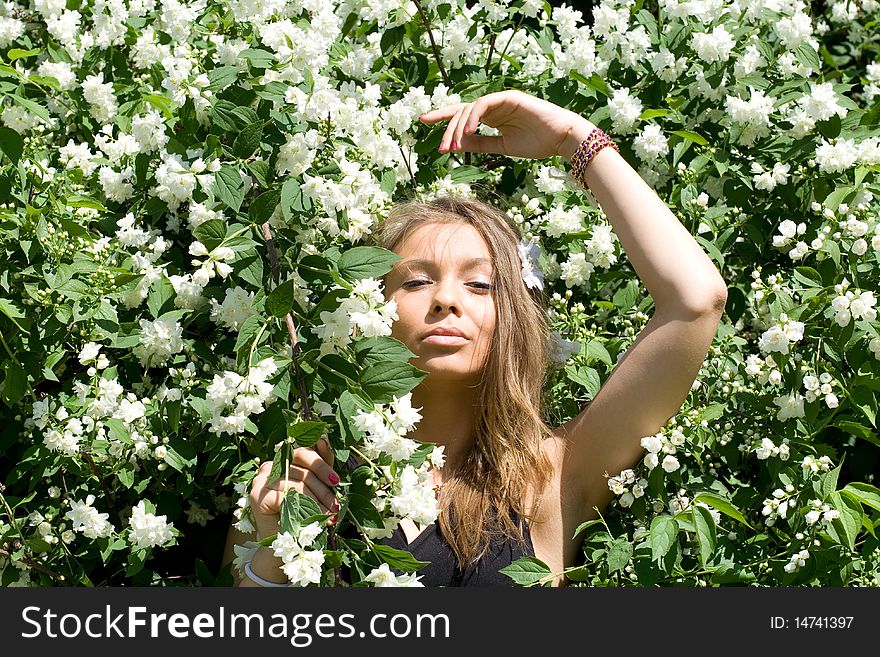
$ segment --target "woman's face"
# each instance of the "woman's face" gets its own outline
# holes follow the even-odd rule
[[[431,223],[422,225],[407,236],[395,251],[401,258],[386,278],[385,298],[396,300],[399,319],[392,324],[392,336],[404,343],[416,356],[410,363],[428,373],[432,381],[459,381],[471,385],[478,384],[487,358],[496,321],[492,264],[488,245],[471,225],[458,223],[452,224]],[[451,329],[462,335],[429,336],[435,329]]]

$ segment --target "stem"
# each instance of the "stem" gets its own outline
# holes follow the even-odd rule
[[[308,421],[312,419],[312,414],[304,381],[299,362],[301,351],[298,341],[296,329],[291,313],[287,313],[284,318],[291,344],[293,362],[295,370],[295,377],[297,381],[304,419]],[[261,225],[261,230],[267,245],[267,250],[271,263],[274,283],[278,284],[280,277],[277,251],[274,245],[274,241],[270,225],[267,222]]]
[[[496,39],[496,34],[492,33],[490,38],[488,56],[484,68],[485,71],[488,75],[490,67],[492,56],[494,51],[494,47]]]
[[[41,564],[26,556],[20,559],[16,559],[31,568],[47,575],[64,586],[69,586],[69,584],[64,576],[47,568]],[[11,553],[5,548],[0,548],[0,556],[11,558]]]
[[[434,56],[439,68],[439,71],[446,85],[451,89],[453,84],[446,72],[441,59],[439,51],[433,37],[429,21],[423,10],[423,9],[419,0],[413,0],[414,3],[426,27]]]
[[[407,157],[403,149],[402,145],[398,142],[398,146],[404,161],[407,170],[410,176],[410,180],[414,190],[416,187],[416,182]]]

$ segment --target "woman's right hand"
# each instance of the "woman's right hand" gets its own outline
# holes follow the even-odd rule
[[[324,513],[333,514],[340,509],[333,487],[339,482],[339,478],[332,468],[334,461],[333,452],[326,438],[322,438],[311,448],[300,447],[295,449],[287,477],[269,481],[272,464],[271,460],[262,463],[252,483],[249,500],[259,540],[276,533],[279,529],[281,504],[288,490],[292,488],[314,499]]]

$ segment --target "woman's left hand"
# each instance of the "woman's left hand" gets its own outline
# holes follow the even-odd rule
[[[472,102],[446,106],[419,116],[422,122],[430,125],[445,120],[450,121],[439,147],[440,152],[463,151],[498,153],[513,157],[540,159],[558,155],[570,158],[580,142],[595,125],[579,115],[555,104],[517,90],[506,90],[485,95]],[[479,122],[501,131],[499,136],[473,135]]]

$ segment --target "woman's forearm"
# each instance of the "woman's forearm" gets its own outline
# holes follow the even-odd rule
[[[603,210],[637,274],[653,298],[656,309],[689,314],[704,312],[723,303],[726,296],[726,284],[714,264],[689,232],[656,193],[614,148],[603,148],[589,163],[584,174],[585,182]],[[579,117],[560,149],[560,154],[570,161],[578,146],[595,126],[587,120]]]

